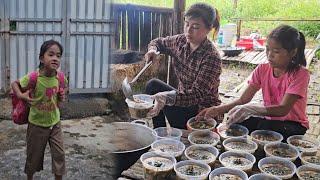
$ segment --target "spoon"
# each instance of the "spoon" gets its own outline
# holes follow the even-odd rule
[[[128,82],[128,78],[126,76],[122,83],[122,90],[126,98],[131,99],[129,100],[133,100],[133,95],[132,90],[130,84],[134,83],[140,76],[152,63],[152,61],[149,62],[145,64],[145,65],[135,77],[133,78],[131,82]]]
[[[172,128],[166,116],[165,115],[165,120],[167,132],[168,137],[170,137],[172,133]]]

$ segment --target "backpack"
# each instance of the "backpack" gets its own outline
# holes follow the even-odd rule
[[[12,107],[13,107],[11,116],[14,123],[20,125],[28,123],[28,119],[30,108],[27,102],[17,97],[16,92],[15,92],[12,90],[10,94],[12,101]],[[38,75],[38,73],[37,71],[33,71],[27,76],[29,76],[29,80],[26,90],[30,90],[30,94],[33,95],[36,87]],[[63,72],[58,71],[57,76],[57,78],[59,82],[59,91],[62,90],[64,90],[65,86],[64,76]],[[19,85],[20,90],[22,91],[22,89],[19,82],[17,81]]]

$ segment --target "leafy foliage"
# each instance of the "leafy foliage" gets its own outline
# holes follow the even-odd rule
[[[297,19],[320,19],[320,1],[318,0],[246,0],[237,0],[237,7],[238,8],[234,9],[234,4],[235,0],[186,0],[186,9],[192,4],[197,2],[201,2],[211,4],[219,10],[221,17],[221,23],[223,24],[231,22],[236,23],[231,19],[236,17],[245,18],[266,18]],[[264,35],[268,34],[270,30],[281,24],[286,24],[291,25],[297,28],[308,36],[315,38],[320,32],[320,21],[311,22],[305,21],[300,21],[296,22],[290,21],[244,21],[242,24],[242,34],[248,34],[252,31],[256,31],[257,30]],[[174,4],[174,0],[162,0],[158,1],[150,0],[117,0],[117,3],[128,3],[144,5],[150,6],[167,7],[172,8]]]

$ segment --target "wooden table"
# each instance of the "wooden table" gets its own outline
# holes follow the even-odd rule
[[[138,180],[143,180],[144,178],[143,166],[140,160],[140,158],[137,162],[128,169],[124,171],[121,173],[121,177],[118,178],[118,180],[127,180],[131,179]],[[186,147],[190,146],[190,144],[187,138],[190,132],[186,130],[182,130],[183,133],[180,141],[184,143]],[[252,173],[247,173],[249,178],[252,174],[260,173],[259,172],[259,170],[257,166],[257,162],[256,162],[253,167]],[[217,160],[215,162],[214,168],[212,168],[212,170],[219,167],[222,167],[221,163],[219,162],[218,157]],[[219,150],[220,154],[223,152],[221,143],[220,143],[215,147]],[[186,157],[183,155],[181,159],[186,161]],[[296,174],[293,178],[290,178],[293,180],[297,180]],[[175,175],[172,175],[172,179],[177,179]]]
[[[232,57],[226,56],[223,55],[223,51],[221,54],[221,58],[223,62],[228,62],[233,61],[247,63],[259,65],[258,64],[268,63],[267,58],[265,50],[263,51],[259,51],[251,50],[249,51],[245,51],[240,54],[237,56]],[[311,61],[314,56],[315,52],[316,49],[305,49],[305,54],[307,62],[307,67],[309,66]]]

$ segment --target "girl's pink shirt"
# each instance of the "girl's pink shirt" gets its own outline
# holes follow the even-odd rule
[[[298,122],[304,127],[309,128],[309,122],[306,115],[307,99],[307,93],[308,85],[310,77],[309,71],[303,67],[299,68],[296,72],[290,74],[286,73],[278,77],[273,77],[273,69],[270,64],[260,64],[253,72],[251,79],[248,82],[249,84],[262,89],[263,98],[265,106],[276,105],[280,104],[285,94],[294,94],[300,97],[295,103],[292,108],[286,116],[278,117],[266,117],[266,119],[273,120],[288,120]]]

